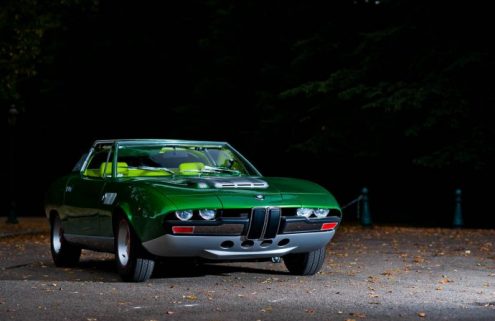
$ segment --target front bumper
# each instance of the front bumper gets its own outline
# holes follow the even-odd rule
[[[277,256],[282,256],[291,253],[298,253],[314,251],[325,246],[334,236],[336,230],[288,234],[279,234],[275,238],[268,240],[247,240],[242,236],[216,236],[186,235],[175,235],[167,234],[152,240],[143,243],[144,248],[153,255],[164,257],[198,257],[215,260],[256,259],[267,258]]]

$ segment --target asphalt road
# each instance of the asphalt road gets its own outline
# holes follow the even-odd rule
[[[327,258],[322,272],[312,277],[298,277],[289,275],[283,265],[269,262],[256,263],[174,264],[161,264],[149,282],[137,284],[122,283],[116,274],[112,255],[84,251],[78,268],[65,269],[54,267],[49,253],[48,234],[35,228],[32,234],[0,236],[0,320],[81,320],[85,321],[124,320],[334,320],[495,320],[495,230],[461,230],[383,227],[364,229],[343,224],[327,251]]]

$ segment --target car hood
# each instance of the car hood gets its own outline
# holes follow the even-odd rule
[[[143,178],[135,179],[164,195],[179,208],[238,208],[271,206],[298,207],[302,206],[329,207],[339,207],[334,197],[329,192],[319,185],[305,180],[290,178],[266,177],[228,177],[210,176],[202,177],[192,176],[194,177],[160,178]]]

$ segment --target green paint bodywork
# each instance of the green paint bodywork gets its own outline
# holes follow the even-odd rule
[[[113,237],[113,215],[124,214],[142,242],[154,239],[165,234],[164,221],[168,215],[175,215],[175,210],[188,209],[234,209],[260,207],[266,206],[324,208],[340,210],[338,203],[326,189],[314,183],[300,179],[273,177],[263,177],[252,165],[233,149],[237,156],[254,175],[245,175],[241,178],[258,178],[268,183],[268,188],[216,188],[211,186],[200,188],[195,181],[199,175],[173,175],[150,177],[126,176],[120,177],[119,169],[114,164],[118,164],[118,150],[123,144],[139,146],[141,144],[189,144],[209,146],[224,145],[232,148],[228,144],[221,142],[208,142],[157,140],[117,140],[113,141],[96,141],[89,155],[99,146],[111,146],[112,152],[107,161],[113,168],[105,171],[114,175],[103,177],[85,173],[88,159],[72,173],[55,181],[47,193],[45,205],[46,215],[59,214],[64,227],[64,233],[88,236]],[[226,175],[210,175],[204,179],[214,179]],[[112,202],[106,201],[105,197],[111,197],[114,192],[116,196]],[[261,193],[265,200],[260,200],[255,197]]]

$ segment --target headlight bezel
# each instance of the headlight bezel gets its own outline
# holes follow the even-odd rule
[[[313,212],[317,219],[318,218],[323,218],[327,217],[330,211],[329,209],[322,208],[318,208],[313,211]]]
[[[300,207],[302,208],[297,208],[296,215],[299,217],[303,217],[309,219],[322,219],[328,217],[329,212],[330,214],[330,209],[326,208],[318,208]]]
[[[198,212],[199,216],[203,219],[207,221],[215,220],[217,212],[215,209],[199,209]],[[209,215],[213,214],[212,216],[208,217],[208,215],[207,213],[211,214]]]
[[[175,211],[175,217],[181,221],[189,221],[192,219],[193,215],[193,210],[192,210],[186,209],[188,210],[179,210]],[[182,214],[186,214],[185,216],[181,217]]]
[[[297,216],[302,217],[309,218],[314,214],[314,210],[312,208],[308,208],[302,207],[303,208],[298,208],[296,212]]]

